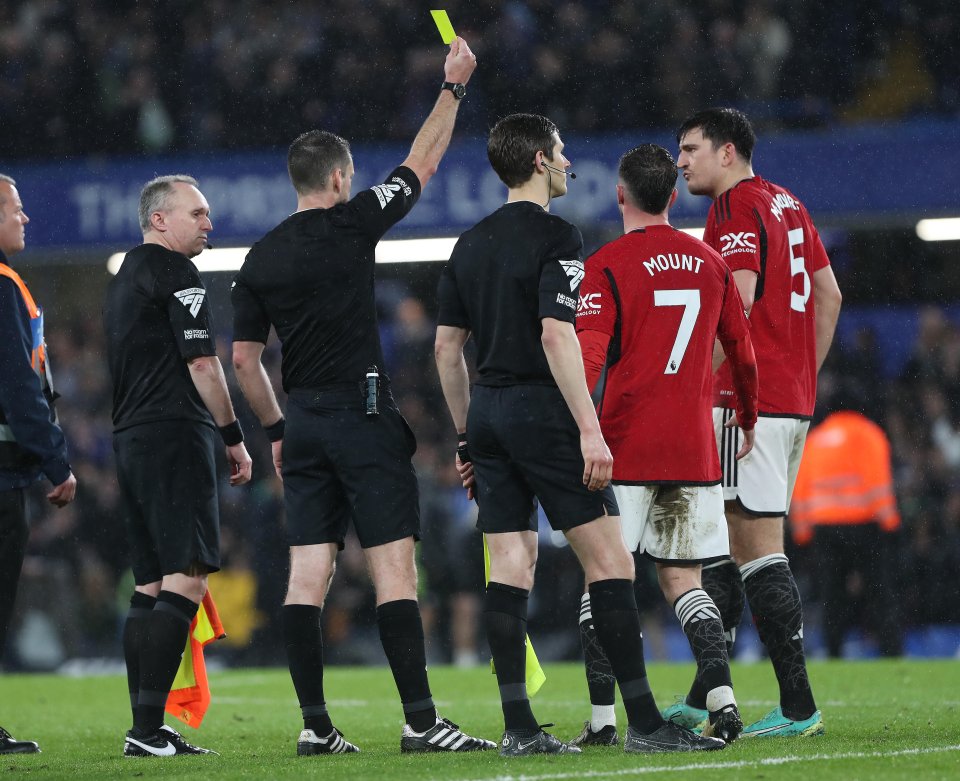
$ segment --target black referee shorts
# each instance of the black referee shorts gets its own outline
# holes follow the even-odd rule
[[[133,426],[113,434],[121,499],[130,543],[132,566],[136,584],[143,585],[161,580],[162,576],[187,571],[193,563],[204,564],[211,573],[220,569],[220,540],[215,451],[219,437],[214,427],[191,421],[163,421]]]
[[[619,512],[611,486],[601,491],[589,491],[582,481],[584,466],[578,428],[558,388],[554,386],[517,385],[505,387],[474,386],[467,421],[468,445],[475,472],[479,510],[478,527],[485,533],[513,532],[537,529],[536,502],[538,498],[553,529],[563,531],[594,520],[605,514],[618,516]]]
[[[353,520],[361,546],[369,548],[420,534],[419,495],[416,475],[411,459],[416,450],[415,436],[388,393],[381,391],[379,416],[366,416],[358,384],[340,389],[295,389],[289,394],[282,454],[288,544],[296,546],[335,542],[342,549],[349,522]]]

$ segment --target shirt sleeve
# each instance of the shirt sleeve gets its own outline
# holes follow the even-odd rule
[[[731,197],[728,207],[730,214],[729,218],[713,226],[708,243],[722,256],[730,270],[750,270],[759,274],[761,270],[760,235],[762,226],[751,205],[740,198]]]
[[[403,165],[393,170],[383,182],[359,193],[350,202],[350,211],[364,234],[374,243],[378,242],[387,230],[409,213],[419,198],[421,191],[420,181],[412,170]]]
[[[539,319],[548,317],[575,324],[579,288],[584,275],[582,256],[583,241],[579,230],[573,225],[563,222],[559,235],[547,248],[542,262],[539,283]]]
[[[576,327],[578,332],[586,330],[597,331],[613,338],[618,313],[617,304],[604,263],[599,256],[592,256],[585,265],[585,275],[579,289],[579,304],[576,315]]]
[[[59,426],[53,422],[50,407],[44,396],[40,380],[31,365],[33,337],[29,325],[29,315],[16,285],[5,277],[0,277],[0,407],[19,447],[36,457],[40,468],[53,485],[60,485],[70,474],[64,435]]]
[[[471,328],[468,313],[464,305],[458,289],[451,259],[445,266],[441,274],[438,286],[438,325],[467,329]]]
[[[192,262],[165,264],[157,279],[157,296],[165,304],[171,329],[181,355],[186,360],[203,356],[216,356],[214,326],[207,294],[201,277]]]
[[[267,313],[260,299],[244,280],[242,272],[237,274],[231,286],[231,300],[233,311],[233,341],[245,341],[267,343],[271,324]]]

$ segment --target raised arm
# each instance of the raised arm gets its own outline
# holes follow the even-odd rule
[[[443,89],[432,111],[423,124],[414,141],[410,153],[402,164],[414,171],[423,187],[429,180],[436,172],[440,162],[448,147],[452,134],[460,101],[450,89]],[[467,84],[476,66],[476,59],[465,40],[458,37],[451,43],[444,67],[444,81],[458,84]]]

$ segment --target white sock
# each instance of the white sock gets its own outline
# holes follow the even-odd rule
[[[591,728],[592,732],[598,732],[604,727],[609,725],[616,726],[617,720],[616,721],[615,705],[592,705]]]
[[[708,692],[706,696],[706,700],[707,710],[711,713],[715,713],[730,705],[736,705],[733,689],[728,686],[718,686]]]

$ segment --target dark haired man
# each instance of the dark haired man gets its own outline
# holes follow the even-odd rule
[[[418,605],[414,545],[420,531],[417,481],[411,461],[417,443],[393,400],[387,375],[367,370],[383,366],[374,299],[374,250],[382,235],[412,209],[425,185],[433,175],[450,141],[458,106],[477,61],[464,40],[456,38],[446,58],[444,82],[437,103],[415,139],[408,158],[382,182],[350,199],[353,165],[348,142],[328,132],[312,131],[299,136],[289,148],[288,171],[297,195],[297,211],[253,246],[236,278],[232,296],[234,308],[234,365],[242,388],[273,444],[274,466],[283,479],[291,570],[282,619],[291,675],[299,699],[304,726],[298,738],[298,756],[358,752],[333,725],[324,700],[321,610],[351,518],[375,585],[379,634],[399,692],[406,722],[401,735],[401,751],[469,751],[493,748],[494,743],[465,735],[455,724],[437,716],[427,679],[423,629]],[[272,325],[282,344],[282,382],[289,395],[285,422],[260,359]]]
[[[137,757],[213,753],[187,743],[178,733],[163,724],[165,704],[183,654],[190,625],[205,594],[208,574],[220,567],[215,443],[218,428],[231,469],[230,484],[236,486],[250,480],[251,466],[215,347],[215,331],[203,281],[191,259],[203,252],[212,226],[209,207],[192,176],[170,175],[147,182],[140,195],[139,218],[144,243],[128,252],[106,295],[104,322],[113,392],[114,445],[120,491],[130,541],[135,588],[124,628],[123,645],[134,724],[125,737],[124,756]]]
[[[700,584],[701,565],[728,557],[729,548],[712,417],[712,358],[717,338],[731,362],[736,393],[734,400],[746,441],[736,457],[743,458],[752,447],[757,395],[757,371],[747,324],[735,283],[722,258],[702,242],[669,226],[669,209],[677,198],[675,161],[664,148],[648,143],[626,153],[620,160],[617,196],[626,234],[604,246],[588,259],[580,291],[577,325],[589,389],[595,388],[605,364],[607,371],[600,408],[600,426],[614,456],[613,482],[626,546],[654,560],[663,594],[673,607],[693,651],[710,715],[702,731],[731,743],[743,728],[734,697],[720,613]],[[614,720],[597,719],[597,708],[606,704],[612,717],[614,687],[598,685],[597,668],[607,665],[601,642],[584,642],[590,694],[595,713],[575,742],[579,744],[608,744],[616,733]],[[580,620],[581,636],[595,635],[590,594],[583,595]]]
[[[476,494],[479,505],[478,527],[486,534],[491,563],[484,608],[484,620],[496,670],[505,725],[500,754],[507,756],[581,751],[542,730],[532,712],[525,685],[525,640],[528,597],[533,584],[537,550],[536,500],[541,503],[552,528],[563,531],[582,564],[593,603],[597,634],[608,650],[630,723],[623,748],[630,753],[719,749],[723,741],[697,736],[661,719],[646,678],[639,616],[633,588],[633,562],[621,535],[616,502],[609,487],[613,459],[604,440],[586,384],[574,320],[583,268],[581,234],[576,227],[545,210],[551,198],[565,194],[568,163],[556,126],[542,115],[516,114],[501,119],[490,132],[487,157],[508,190],[507,203],[461,236],[440,278],[438,326],[435,351],[442,388],[461,442],[456,461],[470,495]],[[476,340],[478,377],[471,396],[463,348],[471,333]]]
[[[744,736],[805,736],[823,733],[823,722],[812,693],[805,665],[801,598],[784,552],[784,515],[789,505],[815,400],[817,373],[829,350],[841,306],[841,295],[820,237],[805,207],[791,192],[754,174],[751,161],[756,136],[747,117],[735,109],[715,108],[695,114],[683,123],[677,135],[680,150],[678,165],[692,193],[712,197],[704,241],[719,252],[731,269],[750,321],[760,380],[759,411],[754,451],[739,464],[732,456],[738,449],[738,430],[724,425],[735,417],[730,362],[721,365],[714,384],[714,427],[724,474],[723,482],[732,558],[704,570],[704,587],[719,607],[731,646],[746,598],[780,686],[780,705],[744,729]],[[697,679],[687,697],[667,710],[667,715],[688,724],[705,719],[705,691]]]
[[[43,331],[43,315],[22,279],[8,263],[8,258],[25,248],[25,225],[30,221],[24,210],[14,179],[0,173],[0,657],[3,653],[29,534],[26,501],[27,487],[45,477],[53,486],[46,499],[56,507],[63,507],[74,499],[77,485],[68,463],[66,443],[53,407],[54,393],[50,381]],[[36,742],[16,739],[0,726],[0,754],[37,753],[40,749]]]

